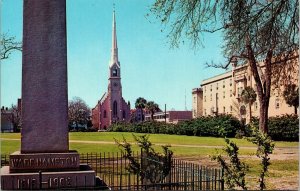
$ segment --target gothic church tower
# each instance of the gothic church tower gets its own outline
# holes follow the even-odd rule
[[[120,63],[118,59],[118,48],[117,43],[116,26],[115,15],[115,11],[113,11],[112,35],[112,41],[111,58],[109,64],[108,94],[110,95],[110,99],[111,117],[112,122],[119,121],[122,117],[122,103],[121,105],[122,97],[121,77],[120,68]]]
[[[130,117],[130,105],[126,103],[122,96],[121,75],[120,64],[118,56],[118,50],[116,30],[116,26],[115,11],[113,11],[112,32],[112,43],[111,56],[109,64],[108,90],[102,97],[98,102],[98,104],[92,110],[92,120],[94,128],[102,129],[106,129],[113,123],[120,121],[129,121]]]

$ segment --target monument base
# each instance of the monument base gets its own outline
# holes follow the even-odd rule
[[[21,172],[21,173],[26,172],[39,172],[40,170],[45,171],[57,171],[58,168],[60,171],[65,170],[79,170],[80,164],[79,155],[77,151],[72,151],[61,153],[31,153],[21,154],[20,151],[16,151],[10,155],[9,164],[11,173],[14,172],[16,173]]]
[[[91,169],[88,165],[80,165],[80,170],[76,171],[68,171],[46,172],[22,173],[11,173],[8,165],[1,168],[1,188],[4,190],[17,190],[21,189],[29,190],[52,189],[66,188],[72,189],[70,188],[76,189],[92,188],[96,186],[96,180],[95,171]]]
[[[30,190],[53,189],[79,189],[83,190],[88,189],[108,189],[107,185],[98,177],[96,177],[95,171],[88,165],[84,164],[80,164],[79,155],[76,150],[63,153],[30,153],[22,154],[18,151],[10,155],[10,161],[9,159],[10,166],[5,166],[1,168],[1,190]]]

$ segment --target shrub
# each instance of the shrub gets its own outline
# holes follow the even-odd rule
[[[299,139],[299,119],[297,115],[291,114],[293,115],[284,115],[280,116],[272,117],[269,118],[268,127],[268,135],[273,139],[271,140],[280,141],[298,141]],[[252,120],[252,124],[257,127],[258,127],[258,118],[253,118]],[[246,127],[246,135],[249,135],[249,127]]]
[[[238,119],[230,115],[220,115],[215,117],[211,116],[202,117],[195,119],[180,122],[177,124],[167,124],[163,122],[149,121],[141,123],[117,123],[110,126],[109,131],[126,132],[148,133],[165,134],[172,134],[194,136],[199,136],[228,137],[235,137],[236,131],[242,128],[242,126]]]

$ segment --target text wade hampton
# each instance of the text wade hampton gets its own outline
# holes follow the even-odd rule
[[[62,167],[66,165],[71,166],[76,166],[77,164],[77,157],[66,157],[64,158],[60,157],[48,158],[44,158],[40,157],[42,158],[24,158],[26,159],[20,158],[12,158],[10,161],[10,165],[15,168],[37,167],[57,167],[62,166]]]

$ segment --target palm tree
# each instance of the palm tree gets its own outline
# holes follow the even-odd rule
[[[289,106],[294,106],[294,111],[296,115],[297,113],[297,109],[299,106],[299,88],[294,84],[290,84],[286,86],[284,92],[283,90],[283,95],[286,102]]]
[[[151,112],[151,116],[152,122],[154,119],[154,113],[159,110],[159,108],[158,104],[157,104],[153,101],[149,101],[146,105],[146,109]]]
[[[146,106],[147,102],[147,100],[141,97],[137,98],[137,99],[135,103],[135,108],[137,109],[141,109],[142,117],[142,121],[144,121],[144,117],[143,110]]]
[[[241,100],[246,104],[248,104],[249,108],[249,115],[251,121],[252,116],[252,112],[251,107],[252,105],[256,100],[257,95],[256,94],[253,88],[249,86],[248,86],[242,91],[241,96]]]

